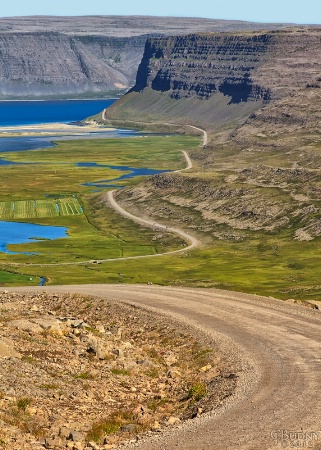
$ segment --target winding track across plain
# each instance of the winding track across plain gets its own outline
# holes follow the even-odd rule
[[[35,292],[39,291],[89,294],[112,300],[128,302],[174,318],[190,325],[213,337],[227,357],[234,361],[234,371],[238,376],[238,387],[235,395],[218,410],[210,414],[183,425],[177,429],[137,443],[132,447],[141,450],[231,450],[268,450],[280,448],[305,448],[315,446],[317,437],[321,443],[321,340],[320,336],[321,312],[291,305],[269,298],[211,289],[183,289],[167,287],[123,285],[79,285],[75,286],[56,286],[33,288],[12,288],[13,291]]]
[[[194,129],[200,131],[203,135],[203,141],[202,146],[203,146],[207,145],[208,141],[208,135],[206,131],[204,129],[191,125],[187,124],[186,126]],[[127,123],[129,122],[139,124],[151,124],[150,122],[134,121],[126,121]],[[169,122],[160,122],[160,124],[167,125],[174,125],[178,126],[180,124]],[[105,108],[102,113],[102,120],[107,121],[106,116],[106,108]],[[155,125],[156,122],[152,124]]]
[[[185,232],[177,228],[165,226],[156,222],[138,217],[123,209],[115,200],[113,195],[114,191],[108,191],[107,196],[108,202],[112,208],[124,217],[131,219],[132,221],[140,224],[146,226],[164,230],[167,232],[173,233],[181,237],[190,244],[189,245],[180,249],[162,253],[158,254],[138,256],[119,258],[117,259],[132,259],[152,257],[173,254],[185,252],[194,248],[198,246],[199,242],[196,238]],[[101,260],[104,261],[109,261],[107,260]]]
[[[95,260],[89,260],[74,262],[50,263],[30,263],[29,266],[39,266],[43,267],[48,266],[62,266],[85,265],[92,263],[99,263],[123,260],[140,259],[145,258],[158,257],[185,252],[193,249],[199,246],[200,242],[195,237],[180,229],[160,224],[154,221],[145,219],[138,217],[123,209],[116,201],[114,197],[114,191],[108,191],[105,195],[106,203],[121,215],[131,220],[144,226],[163,230],[169,233],[176,234],[188,243],[188,245],[176,250],[160,253],[125,257],[115,258],[110,258]],[[193,167],[191,159],[186,151],[182,151],[186,160],[187,164],[185,168],[174,171],[176,172],[182,172]],[[8,265],[15,266],[19,266],[21,263],[8,263]]]
[[[110,262],[120,260],[125,260],[146,258],[155,257],[185,252],[199,246],[200,244],[198,240],[194,237],[180,229],[163,225],[152,221],[137,217],[123,209],[116,201],[114,198],[114,191],[108,191],[106,196],[107,203],[115,210],[124,217],[128,218],[131,220],[144,226],[165,230],[167,232],[175,234],[184,239],[189,244],[185,247],[177,250],[156,254],[135,256],[116,258],[111,258],[96,260],[88,260],[75,262],[55,263],[49,263],[45,264],[41,263],[30,263],[29,266],[53,266],[62,265],[66,266],[79,265],[85,265],[91,263],[97,263]],[[193,168],[192,162],[187,152],[184,149],[182,152],[187,163],[185,168],[174,171],[176,173],[182,172]],[[207,141],[207,132],[200,128],[191,125],[187,125],[190,127],[200,131],[203,133],[203,141],[202,146],[206,145]],[[19,263],[8,263],[8,265],[15,266],[21,265]],[[103,114],[102,116],[104,120],[105,110],[103,110]]]
[[[294,448],[304,448],[310,443],[316,444],[316,437],[321,437],[321,348],[320,342],[321,312],[269,298],[212,289],[198,289],[129,285],[80,285],[74,286],[56,286],[41,288],[12,288],[16,291],[39,291],[89,294],[116,301],[128,302],[166,315],[193,326],[213,337],[227,357],[235,361],[233,370],[238,376],[238,387],[235,395],[217,411],[186,423],[179,428],[137,443],[132,447],[141,450],[235,450],[264,450],[281,448],[281,438],[289,432],[301,432],[300,446]],[[293,448],[291,441],[287,441],[283,448]],[[308,436],[308,431],[317,433]]]

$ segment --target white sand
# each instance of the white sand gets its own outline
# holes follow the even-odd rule
[[[0,136],[5,137],[13,136],[17,135],[22,136],[39,136],[37,135],[43,136],[55,134],[55,135],[74,134],[80,134],[92,132],[110,131],[114,131],[116,128],[110,128],[99,126],[95,123],[82,126],[72,125],[64,123],[50,123],[48,124],[39,124],[16,126],[8,126],[0,127]]]

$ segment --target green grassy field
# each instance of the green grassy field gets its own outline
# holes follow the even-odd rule
[[[76,264],[85,261],[160,253],[181,247],[184,243],[173,235],[141,227],[121,217],[105,205],[101,200],[101,193],[94,193],[95,189],[83,184],[104,179],[112,179],[127,172],[122,169],[111,169],[107,167],[78,167],[77,162],[93,162],[104,165],[140,167],[169,170],[183,168],[186,163],[181,151],[192,149],[199,143],[199,139],[181,136],[161,137],[162,136],[139,138],[86,140],[60,142],[53,148],[5,154],[0,155],[3,159],[29,164],[6,166],[0,167],[0,219],[4,220],[29,222],[46,225],[65,226],[68,230],[68,238],[53,240],[40,240],[27,244],[8,245],[8,249],[22,254],[13,254],[0,253],[0,284],[37,284],[40,276],[46,276],[54,283],[68,282],[70,275],[77,272],[79,268]],[[138,183],[143,177],[138,177],[134,179],[122,180],[121,185]],[[52,270],[47,274],[47,270],[50,266]],[[20,275],[27,272],[28,276]]]
[[[299,242],[294,246],[290,239],[271,236],[261,233],[251,237],[245,242],[238,243],[224,242],[220,241],[211,246],[181,255],[163,256],[159,258],[155,258],[108,262],[99,264],[88,264],[77,266],[44,266],[40,268],[22,264],[18,269],[26,273],[31,273],[31,276],[45,274],[49,279],[59,284],[104,283],[152,283],[161,285],[211,287],[253,293],[285,299],[291,298],[308,299],[319,299],[321,295],[320,270],[320,260],[318,246],[314,243]]]
[[[4,202],[0,202],[0,220],[7,221],[17,219],[22,219],[43,218],[47,217],[70,216],[82,214],[84,213],[77,199],[72,197],[65,198],[32,200],[20,200]]]
[[[178,169],[184,167],[186,163],[180,151],[193,148],[200,142],[198,138],[180,136],[160,137],[162,136],[129,138],[65,141],[59,141],[55,147],[39,150],[9,153],[2,153],[1,158],[18,163],[25,163],[21,165],[0,166],[0,202],[40,199],[42,195],[51,195],[57,198],[74,194],[82,195],[93,192],[93,188],[84,184],[84,183],[116,178],[129,171],[113,169],[106,167],[91,167],[77,166],[78,163],[89,163],[94,162],[101,165],[124,166],[159,169],[164,170]],[[141,176],[134,179],[123,179],[118,185],[130,185],[141,181]]]
[[[0,286],[21,285],[34,285],[39,283],[39,277],[21,273],[7,270],[1,270],[0,268]]]
[[[67,227],[69,237],[53,241],[47,240],[21,245],[8,245],[10,251],[30,253],[34,255],[0,253],[0,285],[27,285],[38,284],[40,277],[45,277],[51,284],[94,283],[151,283],[163,285],[212,287],[261,294],[280,298],[319,299],[321,294],[319,249],[321,238],[302,242],[293,240],[294,230],[302,226],[300,217],[292,214],[296,205],[288,189],[282,190],[277,187],[251,187],[252,191],[259,192],[261,201],[268,204],[272,201],[287,206],[288,226],[272,231],[242,229],[241,241],[218,239],[205,230],[208,224],[198,210],[190,206],[174,206],[166,199],[157,206],[159,213],[154,216],[156,221],[161,221],[162,208],[172,207],[167,223],[174,223],[183,229],[186,216],[185,228],[195,232],[203,243],[199,249],[181,254],[151,258],[123,260],[118,258],[160,254],[166,251],[182,248],[184,243],[174,235],[142,227],[120,216],[106,205],[102,199],[101,193],[82,183],[114,178],[125,172],[105,167],[78,167],[77,162],[94,162],[105,165],[177,169],[185,167],[185,162],[180,150],[194,151],[199,143],[199,138],[183,136],[141,138],[59,142],[55,148],[1,155],[11,160],[30,164],[0,167],[0,218],[21,221],[27,221],[47,225],[59,225]],[[179,194],[185,200],[191,197],[196,188],[194,177],[204,182],[207,190],[209,180],[217,186],[224,186],[226,176],[234,176],[233,166],[234,150],[218,148],[215,152],[215,163],[220,169],[182,175],[191,179]],[[214,225],[214,230],[224,233],[234,232],[228,225]],[[290,179],[292,193],[301,192],[301,184],[294,179]],[[243,153],[241,163],[245,167],[251,164],[251,153]],[[243,189],[245,181],[240,174],[238,180],[232,182],[235,189]],[[141,182],[143,177],[121,181],[128,186],[134,186]],[[284,158],[284,154],[275,154],[271,152],[271,161]],[[228,201],[229,208],[239,201],[232,196]],[[116,259],[112,261],[98,262],[105,259]],[[155,199],[150,197],[149,202],[153,204]],[[313,179],[314,187],[319,180]],[[196,169],[201,165],[196,160]]]

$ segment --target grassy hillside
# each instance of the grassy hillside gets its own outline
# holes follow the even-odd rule
[[[120,121],[126,123],[129,121],[154,123],[155,122],[172,122],[178,124],[192,124],[210,129],[218,128],[236,126],[243,122],[245,118],[262,106],[262,102],[253,102],[231,105],[229,98],[221,94],[216,95],[207,100],[203,100],[194,96],[188,99],[184,98],[177,100],[172,98],[166,93],[162,93],[155,91],[150,88],[146,88],[142,93],[132,92],[125,95],[113,105],[107,109],[106,116],[111,122],[116,124]]]
[[[143,213],[158,221],[178,226],[198,237],[203,244],[202,248],[182,258],[169,258],[162,270],[164,276],[161,281],[155,276],[160,282],[204,286],[215,286],[230,289],[274,296],[281,298],[319,299],[321,292],[319,277],[321,266],[319,255],[321,243],[321,135],[319,129],[321,113],[321,90],[318,86],[308,87],[265,106],[231,131],[211,130],[212,141],[204,148],[193,151],[191,155],[194,163],[193,170],[180,174],[161,174],[141,184],[118,193],[117,199],[127,209],[138,215]],[[154,261],[149,267],[150,279],[153,274]],[[144,102],[144,95],[140,95],[140,101]],[[125,118],[126,109],[124,105],[123,113]]]

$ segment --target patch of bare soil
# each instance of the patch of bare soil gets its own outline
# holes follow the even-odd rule
[[[0,295],[0,448],[13,450],[58,449],[70,448],[74,450],[115,448],[123,441],[136,441],[143,434],[160,433],[164,429],[178,425],[182,420],[200,415],[220,404],[222,399],[232,394],[238,377],[228,371],[216,350],[186,330],[178,330],[164,318],[157,319],[149,313],[133,307],[92,297],[81,297],[76,295],[18,294],[6,292]]]

